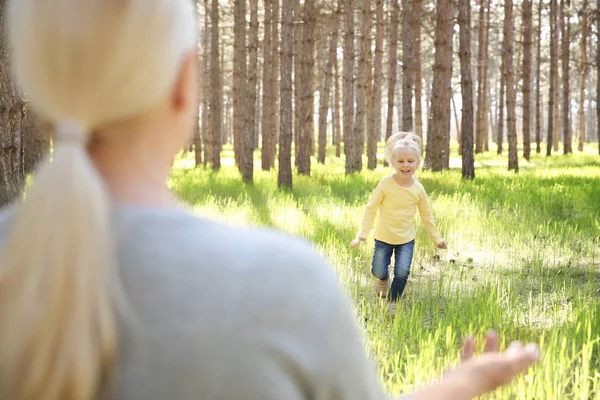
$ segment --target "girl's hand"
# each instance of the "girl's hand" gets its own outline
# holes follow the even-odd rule
[[[359,243],[365,241],[365,239],[363,238],[355,238],[355,239],[351,241],[349,246],[352,248],[356,247]]]
[[[441,240],[443,241],[441,242],[437,245],[438,248],[443,249],[447,249],[447,244],[445,240]]]

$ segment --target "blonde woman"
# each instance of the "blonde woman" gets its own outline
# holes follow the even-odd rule
[[[15,75],[39,113],[55,125],[54,154],[40,166],[24,201],[2,211],[0,222],[0,398],[9,400],[174,399],[379,399],[384,397],[374,369],[366,356],[347,301],[339,289],[335,275],[307,244],[270,232],[236,229],[194,216],[181,206],[164,184],[175,153],[188,142],[196,110],[196,28],[190,2],[186,0],[9,0],[6,11]],[[462,383],[461,367],[444,382]],[[515,353],[519,361],[531,356],[525,350]],[[505,372],[507,381],[520,371]],[[517,365],[508,357],[503,365]],[[478,367],[484,383],[486,370]],[[463,393],[473,395],[473,386]]]

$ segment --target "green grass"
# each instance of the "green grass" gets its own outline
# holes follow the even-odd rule
[[[330,262],[356,306],[357,320],[364,332],[368,351],[377,363],[382,380],[391,394],[410,391],[439,376],[445,368],[457,361],[461,338],[471,332],[481,335],[491,327],[500,333],[504,344],[515,339],[539,342],[543,353],[542,361],[525,376],[487,398],[508,399],[600,399],[600,158],[595,147],[589,147],[584,154],[548,157],[534,154],[530,162],[520,159],[521,172],[517,175],[506,171],[507,160],[491,154],[477,155],[476,181],[462,181],[459,167],[437,174],[419,170],[418,177],[428,191],[438,226],[449,245],[449,251],[436,250],[419,225],[411,278],[395,319],[387,317],[384,304],[373,295],[370,271],[372,241],[351,250],[347,246],[357,231],[364,206],[377,182],[390,171],[384,167],[345,177],[343,161],[329,155],[325,166],[312,163],[312,177],[294,176],[294,190],[277,190],[275,171],[262,172],[257,154],[254,185],[243,184],[232,162],[230,149],[224,153],[224,166],[218,173],[202,168],[194,168],[191,156],[178,159],[172,171],[170,183],[178,195],[200,214],[235,224],[273,226],[290,234],[307,238]],[[451,166],[460,166],[460,160],[453,158]]]

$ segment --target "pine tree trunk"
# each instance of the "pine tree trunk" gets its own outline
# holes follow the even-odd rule
[[[376,15],[375,54],[373,68],[373,76],[372,97],[373,111],[370,115],[368,132],[367,147],[368,169],[375,169],[377,165],[377,144],[381,137],[381,128],[382,88],[383,51],[384,20],[383,5],[383,0],[376,0]]]
[[[314,134],[314,122],[313,118],[314,110],[313,81],[314,57],[314,39],[313,34],[315,26],[315,17],[314,0],[305,0],[303,9],[301,29],[302,35],[301,67],[300,76],[300,86],[296,85],[296,89],[300,88],[300,94],[301,98],[300,109],[301,120],[298,147],[299,147],[297,164],[299,175],[310,175],[310,163],[312,138]]]
[[[362,156],[364,148],[366,113],[368,94],[367,90],[368,84],[367,77],[369,65],[369,61],[367,58],[367,46],[369,46],[367,37],[369,33],[369,16],[367,8],[370,0],[361,0],[361,6],[360,21],[361,21],[359,38],[360,42],[359,63],[359,71],[357,81],[356,110],[356,118],[354,128],[353,137],[355,141],[355,151],[352,168],[353,172],[362,170]]]
[[[462,128],[461,143],[462,169],[462,177],[465,179],[474,179],[475,175],[474,167],[473,144],[474,135],[473,126],[473,90],[472,73],[471,50],[471,11],[470,0],[460,0],[459,5],[459,14],[458,21],[460,28],[460,47],[459,51],[461,75],[462,109],[461,124]]]
[[[206,79],[200,79],[199,96],[197,105],[199,113],[194,121],[195,125],[192,140],[195,162],[195,166],[199,166],[206,163],[206,153],[203,161],[203,144],[202,135],[207,134],[208,122],[207,114],[209,91],[209,85]],[[208,61],[210,52],[209,23],[208,0],[204,0],[204,25],[202,31],[202,42],[198,41],[197,52],[197,57],[198,63],[197,70],[199,76],[208,76]],[[194,10],[196,18],[199,18],[200,4],[200,0],[194,1]],[[206,147],[206,141],[204,141],[204,147]]]
[[[547,133],[547,150],[546,155],[550,156],[552,151],[554,127],[555,97],[555,85],[557,72],[557,40],[556,35],[557,35],[555,22],[556,6],[556,0],[550,0],[550,31],[551,35],[550,44],[550,72],[549,81],[548,110]]]
[[[570,24],[569,20],[570,16],[570,0],[561,0],[562,28],[562,81],[563,96],[562,116],[563,140],[564,154],[572,153],[572,132],[570,114],[570,81],[569,83],[570,52],[569,48],[570,44]]]
[[[508,169],[518,172],[517,138],[516,137],[516,117],[515,113],[516,103],[516,97],[515,82],[513,66],[513,41],[514,31],[513,8],[513,0],[505,0],[505,11],[503,41],[503,54],[502,54],[506,87],[507,129],[508,149],[509,153],[508,158]]]
[[[421,28],[422,0],[413,0],[413,17],[411,22],[414,39],[413,46],[413,60],[414,82],[414,96],[415,102],[414,119],[415,133],[422,138],[423,134],[422,97],[421,59]]]
[[[597,85],[596,92],[596,136],[598,140],[598,151],[600,155],[600,98],[600,79],[598,78],[596,80]],[[596,16],[596,24],[597,42],[595,43],[600,43],[600,0],[597,1]],[[600,45],[596,45],[596,68],[597,74],[595,75],[600,78]]]
[[[535,128],[536,151],[537,155],[541,153],[541,144],[542,120],[541,97],[541,35],[542,19],[543,1],[539,0],[538,11],[537,41],[536,73],[536,84],[535,107],[535,119],[536,123]]]
[[[413,9],[413,1],[409,0],[402,0],[402,89],[402,125],[401,130],[407,132],[413,132],[413,113],[412,109],[413,89],[413,53],[414,35],[412,31]]]
[[[44,159],[49,154],[51,141],[50,136],[52,129],[51,125],[39,118],[37,114],[28,106],[26,108],[26,116],[24,121],[23,144],[23,152],[24,174],[30,174],[35,170],[40,161]]]
[[[262,135],[261,158],[261,169],[268,172],[274,165],[274,156],[276,144],[275,128],[272,124],[272,114],[274,113],[273,84],[274,86],[272,71],[273,58],[272,55],[273,48],[272,43],[273,38],[272,27],[273,15],[272,17],[273,7],[273,0],[264,0],[264,28],[263,51],[263,66],[262,117]]]
[[[23,134],[26,123],[26,106],[20,95],[18,87],[13,81],[10,69],[9,52],[6,48],[5,24],[0,27],[0,62],[0,85],[3,89],[0,96],[0,105],[1,109],[0,118],[2,128],[0,132],[0,168],[0,206],[6,205],[13,201],[21,194],[25,181],[24,149]],[[0,17],[4,17],[6,1],[1,1],[0,6]]]
[[[329,108],[331,101],[331,88],[333,80],[333,65],[337,56],[338,37],[339,17],[339,13],[334,11],[331,17],[331,29],[329,41],[328,57],[324,67],[324,73],[323,85],[319,99],[319,111],[318,134],[318,163],[325,164],[327,141],[327,119]],[[343,0],[338,0],[338,8],[340,2]],[[335,123],[331,124],[335,126]],[[332,130],[334,131],[335,127]]]
[[[281,48],[280,71],[281,80],[280,87],[280,123],[279,146],[279,156],[278,187],[292,188],[291,155],[291,147],[293,132],[292,99],[292,77],[293,55],[293,12],[296,0],[288,0],[286,6],[282,8]]]
[[[206,146],[212,147],[212,156],[211,160],[213,170],[218,170],[221,166],[220,154],[222,138],[222,109],[223,93],[220,63],[219,32],[219,0],[212,0],[211,17],[211,44],[210,49],[211,53],[210,68],[210,119],[210,131],[208,135],[209,140],[206,144]]]
[[[588,74],[587,55],[587,35],[589,34],[588,21],[587,0],[583,0],[582,12],[580,13],[581,23],[581,41],[580,84],[579,98],[578,121],[578,151],[583,152],[586,133],[585,114],[585,88]]]
[[[505,96],[505,89],[506,87],[504,69],[504,60],[502,60],[500,74],[501,74],[500,83],[499,95],[498,108],[498,118],[497,127],[498,125],[497,134],[497,154],[501,156],[503,149],[504,125],[504,112],[505,104],[504,100]]]
[[[484,88],[484,81],[483,77],[485,68],[487,68],[487,64],[484,59],[484,51],[486,27],[485,26],[485,18],[486,0],[479,0],[478,42],[477,78],[477,101],[476,124],[475,147],[475,153],[482,153],[484,149],[484,134],[482,125],[486,110],[483,106]]]
[[[293,135],[294,161],[296,167],[298,167],[298,154],[300,147],[299,141],[300,135],[302,117],[301,112],[301,105],[302,99],[301,92],[301,83],[302,57],[301,53],[302,29],[301,19],[302,11],[302,6],[299,0],[297,1],[294,8],[294,16],[293,35],[294,39],[293,44],[293,71],[294,75],[293,82],[293,92],[294,100],[293,104],[294,114],[294,131]]]
[[[250,21],[248,29],[249,41],[247,49],[248,53],[247,101],[246,124],[247,130],[242,134],[248,137],[248,141],[246,150],[249,154],[251,160],[247,163],[247,167],[252,171],[247,171],[250,177],[250,181],[252,181],[253,173],[253,153],[256,146],[257,122],[258,75],[258,50],[259,42],[258,33],[259,29],[258,14],[258,0],[249,0],[250,10]]]
[[[364,153],[365,143],[365,139],[368,141],[373,134],[373,118],[372,120],[374,106],[373,91],[373,71],[372,67],[373,60],[371,35],[372,31],[371,13],[371,0],[363,0],[363,17],[365,28],[366,36],[363,35],[362,44],[365,61],[364,65],[362,67],[364,73],[361,78],[364,79],[364,83],[366,100],[366,133],[360,142],[360,156],[361,170],[362,168],[362,156]]]
[[[344,51],[344,111],[343,116],[344,144],[344,151],[346,158],[345,167],[346,175],[355,172],[355,148],[356,142],[353,137],[354,107],[354,20],[352,4],[352,0],[345,0],[344,4],[345,24]]]
[[[278,112],[279,106],[280,88],[279,84],[280,70],[280,44],[279,25],[281,16],[280,9],[280,0],[272,0],[272,35],[271,39],[272,51],[271,55],[272,59],[271,78],[272,82],[271,89],[272,109],[270,126],[271,125],[273,132],[273,137],[272,150],[270,162],[272,168],[275,164],[275,159],[277,151],[277,144],[279,140],[280,125],[280,117]]]
[[[523,157],[529,161],[531,149],[531,89],[532,85],[531,78],[531,67],[532,37],[533,33],[532,28],[532,0],[524,0],[523,5],[523,23],[524,27],[523,40],[523,69],[522,73],[523,81],[522,85],[523,97]]]
[[[440,171],[448,166],[449,160],[450,112],[452,68],[452,46],[455,9],[453,0],[437,0],[436,7],[435,50],[435,57],[433,69],[434,73],[432,89],[431,114],[429,118],[426,151],[426,158],[425,165],[433,171]]]
[[[489,140],[490,136],[489,121],[487,115],[490,110],[490,97],[488,73],[489,61],[489,49],[490,19],[491,12],[490,5],[490,0],[487,0],[486,9],[484,40],[483,52],[484,54],[483,59],[484,65],[482,81],[483,81],[483,103],[484,111],[482,117],[482,122],[483,148],[485,152],[489,152]]]
[[[234,0],[234,44],[233,67],[233,130],[235,161],[239,168],[240,172],[244,173],[246,161],[245,156],[244,136],[246,135],[247,131],[245,126],[247,121],[245,116],[247,99],[246,101],[247,68],[246,35],[246,0]]]
[[[391,0],[391,4],[389,36],[388,73],[388,89],[387,98],[388,102],[387,107],[386,132],[385,137],[386,141],[392,134],[393,124],[394,100],[397,72],[397,51],[398,35],[399,13],[399,7],[398,0]],[[388,165],[387,164],[384,160],[384,165]]]
[[[333,118],[333,123],[335,135],[336,157],[341,157],[341,153],[342,131],[340,114],[341,114],[340,106],[341,102],[340,85],[339,66],[337,54],[334,60],[334,89],[335,87],[333,110],[332,114]],[[338,18],[341,19],[342,15],[341,16],[342,9],[341,5],[343,0],[338,0],[338,14],[339,12]]]

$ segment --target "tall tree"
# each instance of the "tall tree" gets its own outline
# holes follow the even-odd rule
[[[388,46],[389,50],[388,57],[388,89],[387,98],[388,102],[387,107],[386,132],[385,136],[386,140],[392,135],[393,124],[394,98],[396,84],[397,70],[397,49],[398,35],[399,13],[399,7],[398,0],[391,0],[391,7],[389,27],[389,35]],[[385,160],[383,165],[386,165]]]
[[[293,12],[296,0],[288,0],[286,7],[282,7],[281,49],[280,70],[281,81],[280,88],[280,124],[279,147],[279,156],[278,187],[292,188],[291,155],[291,145],[293,132],[292,109],[292,82],[293,46]]]
[[[275,84],[272,72],[273,64],[273,48],[272,41],[278,39],[273,37],[272,21],[273,21],[273,0],[264,0],[264,28],[263,51],[263,66],[262,115],[262,135],[261,158],[261,168],[266,171],[271,169],[274,165],[274,160],[276,149],[276,140],[275,127],[272,123],[275,110],[275,100],[273,97],[273,87]]]
[[[355,150],[356,141],[353,136],[354,130],[354,76],[354,18],[352,0],[345,0],[344,4],[345,24],[344,49],[344,111],[343,116],[344,144],[344,152],[346,157],[345,166],[345,171],[348,174],[358,171],[356,168],[356,148]]]
[[[362,72],[361,77],[363,83],[366,100],[366,133],[367,139],[375,134],[368,129],[372,129],[371,118],[374,112],[373,85],[373,69],[372,60],[373,60],[371,35],[372,33],[372,24],[371,17],[372,13],[371,6],[371,0],[363,0],[363,6],[362,10],[363,16],[364,31],[361,45],[363,46],[361,51],[364,55],[364,63],[361,67]],[[364,136],[359,142],[359,150],[361,157],[361,170],[362,168],[362,156],[364,153],[365,141]]]
[[[597,100],[600,99],[600,79],[597,79],[596,106],[596,124],[597,122],[596,131],[596,135],[598,139],[598,150],[600,155],[600,101]],[[596,24],[597,42],[595,43],[600,43],[600,0],[597,0],[596,15]],[[600,45],[596,45],[596,65],[597,77],[600,77]]]
[[[449,166],[450,107],[451,95],[453,27],[454,23],[455,7],[453,0],[436,0],[435,54],[433,70],[434,72],[432,89],[431,112],[428,124],[425,165],[433,171],[441,171]]]
[[[297,164],[298,166],[298,173],[302,175],[310,175],[310,166],[311,148],[313,140],[314,130],[314,122],[313,118],[314,112],[313,79],[314,59],[314,39],[315,17],[314,0],[305,0],[302,15],[302,40],[300,81],[300,85],[295,86],[300,89],[301,102],[300,105],[300,114],[302,119],[300,126],[299,139],[297,146],[299,147]]]
[[[484,59],[485,34],[486,30],[485,23],[485,16],[486,0],[479,0],[479,7],[478,40],[477,82],[477,103],[476,128],[475,151],[477,153],[483,152],[484,146],[484,133],[482,127],[482,119],[485,118],[481,115],[485,112],[483,105],[484,86],[483,83],[483,70],[488,67]]]
[[[251,154],[256,147],[257,135],[257,118],[258,78],[258,58],[259,36],[258,7],[258,0],[249,0],[250,10],[250,20],[248,30],[248,54],[247,99],[246,125],[247,129],[243,134],[248,136],[250,141],[248,145],[252,148],[249,150]],[[253,159],[249,166],[253,171]]]
[[[532,62],[531,64],[532,46],[532,25],[533,21],[532,6],[532,0],[523,0],[523,23],[524,27],[523,40],[523,68],[522,73],[523,81],[522,85],[523,97],[523,156],[526,160],[530,160],[531,130],[531,89],[532,83],[531,78]]]
[[[536,151],[537,155],[541,153],[541,143],[542,121],[541,98],[541,60],[542,20],[543,1],[539,0],[538,11],[537,40],[536,72],[536,83],[535,106],[535,129]]]
[[[384,20],[383,0],[376,0],[375,5],[376,9],[375,42],[375,54],[373,66],[373,82],[372,97],[373,111],[369,116],[369,121],[367,145],[367,165],[368,169],[375,169],[377,164],[377,143],[381,137],[381,117],[382,93],[383,48]]]
[[[222,111],[223,91],[221,77],[219,37],[219,0],[212,0],[211,15],[211,33],[210,38],[211,42],[210,49],[211,53],[210,64],[210,102],[209,106],[210,114],[210,131],[208,134],[209,141],[205,144],[212,147],[212,157],[211,161],[213,170],[218,170],[221,166],[220,156],[222,136]]]
[[[483,68],[483,84],[484,88],[483,99],[483,106],[485,111],[482,117],[482,125],[483,135],[484,151],[489,152],[489,120],[486,115],[490,110],[490,97],[488,73],[488,68]],[[486,29],[484,35],[485,44],[484,49],[484,62],[487,67],[489,65],[489,39],[491,23],[490,24],[491,7],[490,0],[487,0],[486,15],[485,25]]]
[[[194,130],[192,140],[196,166],[207,163],[206,150],[206,141],[204,141],[204,162],[203,159],[202,137],[208,133],[208,115],[209,84],[207,79],[200,79],[198,108],[202,113],[196,117],[194,123]],[[204,10],[204,25],[201,32],[201,38],[198,39],[197,54],[198,65],[197,70],[198,74],[202,76],[208,76],[209,68],[210,41],[209,28],[209,11],[208,0],[203,0]],[[199,19],[200,13],[200,0],[194,2],[194,8],[196,19]]]
[[[588,68],[587,51],[587,35],[589,34],[588,23],[588,19],[587,0],[583,0],[582,8],[580,13],[581,25],[581,29],[580,33],[581,37],[581,44],[580,79],[579,98],[578,121],[578,151],[583,151],[586,133],[585,114],[585,89],[589,67]]]
[[[273,0],[272,19],[272,38],[271,42],[272,48],[272,67],[271,69],[272,75],[271,79],[272,83],[271,87],[272,93],[271,97],[273,101],[271,119],[271,126],[274,132],[273,134],[274,138],[271,164],[274,165],[274,162],[276,150],[276,143],[278,142],[280,127],[279,129],[280,117],[278,111],[280,92],[279,80],[280,72],[280,44],[279,25],[281,16],[280,7],[280,0]]]
[[[414,39],[414,35],[412,31],[413,25],[411,22],[413,18],[413,9],[414,5],[412,0],[402,0],[402,127],[402,131],[413,132],[413,113],[412,109],[413,91],[413,59],[414,55],[413,51]]]
[[[233,66],[233,127],[234,153],[235,161],[241,170],[243,168],[240,163],[242,150],[241,141],[241,132],[245,132],[245,111],[246,101],[245,96],[246,92],[245,90],[247,74],[246,27],[246,0],[234,0],[234,43]]]
[[[562,121],[564,150],[564,154],[572,153],[572,132],[570,116],[570,84],[569,80],[570,46],[570,24],[569,20],[570,16],[570,0],[561,0],[561,19],[562,33],[561,38],[562,44],[562,48],[561,52],[562,60],[561,64],[562,68],[562,105]]]
[[[515,78],[513,66],[513,47],[514,39],[513,0],[505,0],[505,11],[503,39],[503,50],[502,54],[504,69],[503,73],[505,77],[506,89],[507,132],[508,146],[508,169],[518,172],[517,138],[516,127],[516,114],[515,116],[516,101]]]
[[[329,108],[331,101],[331,88],[333,80],[333,66],[337,55],[339,20],[339,12],[332,10],[331,21],[331,29],[330,33],[328,55],[326,63],[324,63],[324,78],[322,82],[323,85],[319,97],[319,110],[318,133],[318,163],[325,164],[327,138],[327,119]],[[332,123],[333,127],[332,131],[335,132],[335,123]],[[338,10],[342,0],[338,0]]]
[[[458,22],[460,29],[460,42],[459,47],[461,78],[462,108],[462,113],[461,117],[462,125],[461,145],[462,159],[462,177],[465,179],[474,179],[475,175],[473,151],[473,122],[473,88],[472,75],[471,52],[471,11],[470,0],[460,0]]]
[[[41,160],[45,158],[50,151],[50,145],[51,141],[50,136],[52,129],[51,125],[44,120],[40,119],[38,115],[27,104],[26,113],[23,128],[22,140],[23,152],[24,174],[28,174],[33,172]]]
[[[3,128],[0,132],[0,146],[3,150],[0,154],[0,206],[4,206],[19,196],[25,183],[25,178],[22,133],[25,125],[26,111],[26,105],[20,95],[19,89],[13,80],[9,65],[9,52],[7,48],[4,24],[0,28],[0,85],[3,89],[0,95],[0,105],[3,111],[1,120]],[[0,4],[0,17],[4,17],[7,2],[3,0]]]
[[[340,115],[341,113],[340,106],[341,102],[340,85],[339,64],[337,54],[334,60],[334,101],[332,114],[333,120],[335,143],[336,149],[335,153],[337,158],[341,157],[342,128]],[[342,9],[341,6],[343,0],[338,0],[338,11],[339,15],[338,18],[341,18]]]
[[[300,147],[300,135],[302,116],[301,112],[302,108],[301,101],[302,103],[302,84],[301,80],[302,62],[303,55],[301,54],[302,30],[302,25],[301,21],[302,13],[302,5],[300,1],[296,1],[294,9],[293,42],[293,88],[294,130],[293,136],[295,163],[297,167],[299,159],[298,154]]]
[[[503,150],[504,130],[504,121],[505,99],[505,90],[506,86],[504,70],[504,59],[501,62],[500,74],[501,74],[499,85],[500,85],[499,92],[498,108],[497,131],[497,154],[501,155]]]
[[[355,119],[353,136],[354,142],[353,171],[360,171],[362,168],[362,155],[364,147],[365,128],[368,93],[367,88],[369,84],[368,79],[368,70],[370,66],[367,49],[370,45],[367,38],[369,34],[369,21],[370,17],[368,12],[369,0],[361,0],[360,27],[360,33],[359,38],[360,42],[359,61],[359,70],[357,82],[356,103],[356,119]]]
[[[556,98],[555,91],[556,78],[558,74],[558,46],[556,21],[557,7],[557,0],[550,0],[550,65],[549,88],[548,116],[547,127],[547,150],[546,155],[550,157],[552,150],[554,136],[555,110],[555,102]]]
[[[422,0],[413,0],[413,17],[411,21],[414,40],[413,45],[413,60],[414,82],[414,98],[415,102],[414,119],[415,133],[422,138],[423,134],[422,100],[422,88],[421,65],[421,28]]]

